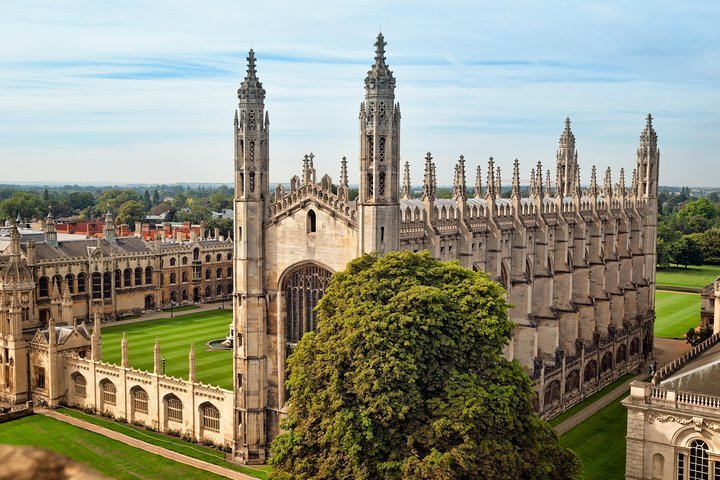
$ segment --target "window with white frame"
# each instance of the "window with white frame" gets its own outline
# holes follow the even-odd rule
[[[86,380],[84,376],[79,373],[73,375],[74,392],[76,396],[81,397],[86,397]]]
[[[204,404],[201,409],[202,417],[202,423],[203,429],[210,431],[219,432],[220,421],[220,417],[219,410],[211,404]]]
[[[115,385],[111,382],[107,380],[101,382],[102,399],[104,404],[111,405],[116,405],[116,389]]]
[[[134,388],[131,392],[132,397],[133,411],[137,413],[141,413],[148,414],[148,395],[143,389],[139,388]]]
[[[180,399],[173,395],[169,395],[166,400],[167,410],[167,414],[168,420],[179,422],[183,421],[182,403]]]

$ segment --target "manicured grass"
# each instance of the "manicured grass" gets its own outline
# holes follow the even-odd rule
[[[656,276],[656,284],[660,286],[665,285],[688,287],[703,288],[720,276],[720,266],[707,265],[701,266],[690,266],[686,268],[658,268]]]
[[[177,306],[170,308],[163,309],[163,311],[168,312],[179,312],[198,309],[200,307],[196,305],[188,304],[190,305],[185,305]]]
[[[610,384],[606,386],[591,396],[585,399],[576,405],[567,410],[558,416],[550,420],[548,423],[554,427],[558,425],[579,412],[593,403],[599,400],[608,394],[613,390],[634,377],[634,374],[625,374]]]
[[[656,294],[656,309],[655,336],[665,338],[682,338],[688,329],[698,327],[700,323],[700,304],[701,300],[700,295],[696,294],[675,293],[658,291]]]
[[[627,420],[627,410],[618,399],[602,409],[592,416],[560,437],[561,444],[573,450],[581,457],[583,464],[582,479],[587,480],[598,480],[623,479],[625,475],[625,456]]]
[[[270,467],[263,466],[257,467],[247,467],[237,465],[224,461],[224,452],[201,445],[188,442],[178,438],[155,432],[130,424],[119,423],[94,415],[89,415],[77,410],[62,407],[58,412],[123,434],[136,439],[201,460],[263,479],[267,478]]]
[[[108,438],[56,420],[39,415],[33,415],[3,424],[0,430],[0,443],[16,445],[30,445],[51,450],[85,464],[109,477],[119,479],[219,479],[223,477],[155,455]]]
[[[218,309],[167,318],[102,328],[102,345],[103,361],[117,364],[121,364],[121,339],[124,331],[128,341],[128,359],[131,367],[153,372],[153,348],[156,337],[159,341],[161,355],[166,358],[165,374],[188,379],[188,356],[190,344],[194,343],[196,358],[196,372],[198,381],[232,390],[232,350],[207,350],[206,342],[216,339],[223,339],[227,336],[232,318],[232,311]]]

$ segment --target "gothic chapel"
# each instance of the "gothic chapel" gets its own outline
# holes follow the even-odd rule
[[[404,250],[429,250],[437,260],[458,260],[464,267],[485,272],[504,286],[513,309],[508,313],[517,326],[505,355],[521,362],[534,379],[539,413],[549,419],[630,370],[634,371],[653,345],[658,170],[659,152],[650,114],[642,132],[628,189],[623,168],[614,182],[609,168],[599,175],[594,165],[587,185],[582,187],[574,136],[567,118],[556,155],[555,180],[540,162],[531,170],[529,185],[521,190],[518,160],[514,160],[510,198],[503,197],[500,169],[490,157],[485,175],[478,165],[472,190],[466,183],[466,164],[462,154],[455,165],[452,199],[437,198],[435,166],[431,153],[427,153],[421,198],[412,197],[408,163],[400,165],[400,109],[394,94],[396,80],[386,62],[384,37],[378,34],[374,62],[365,79],[365,97],[359,111],[359,193],[357,199],[349,199],[347,160],[343,157],[337,184],[327,174],[318,179],[312,154],[304,156],[301,176],[289,178],[289,190],[281,184],[270,194],[269,117],[265,109],[265,90],[257,77],[254,51],[249,51],[247,74],[238,91],[239,105],[234,121],[235,155],[234,346],[235,458],[246,463],[263,463],[287,402],[284,385],[286,358],[305,332],[316,328],[315,305],[323,295],[332,273],[344,269],[348,261],[365,253]]]

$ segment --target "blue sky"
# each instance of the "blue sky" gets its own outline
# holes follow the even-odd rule
[[[302,155],[313,151],[318,172],[338,177],[341,156],[350,158],[350,182],[357,180],[358,108],[363,96],[363,80],[373,60],[373,41],[381,27],[387,42],[387,60],[397,79],[396,98],[402,109],[401,159],[410,161],[413,184],[421,181],[425,151],[436,159],[438,182],[449,185],[457,156],[464,154],[470,173],[492,155],[509,181],[514,158],[520,159],[522,180],[538,161],[551,168],[566,115],[571,117],[584,184],[588,182],[591,165],[612,168],[615,179],[621,166],[631,171],[646,113],[652,112],[661,150],[660,183],[667,185],[718,186],[718,136],[720,129],[720,1],[514,1],[495,2],[349,1],[338,2],[156,1],[118,0],[112,2],[5,0],[0,19],[0,159],[4,167],[1,182],[232,182],[232,119],[249,46],[255,49],[271,122],[271,181],[285,181],[300,171]]]

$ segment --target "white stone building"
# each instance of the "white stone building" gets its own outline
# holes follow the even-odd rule
[[[304,156],[301,175],[291,177],[289,190],[280,185],[270,194],[270,122],[265,106],[265,90],[258,79],[254,51],[249,52],[247,75],[238,91],[239,105],[235,115],[235,358],[236,458],[246,463],[264,462],[272,438],[277,434],[287,398],[284,386],[286,358],[305,332],[316,328],[315,307],[332,274],[363,253],[428,249],[437,260],[457,260],[462,266],[487,273],[506,287],[511,318],[517,325],[506,356],[519,360],[535,379],[540,414],[553,416],[626,372],[634,370],[653,345],[654,300],[659,152],[650,114],[641,135],[630,185],[626,186],[624,168],[614,182],[608,168],[600,185],[593,165],[588,185],[582,187],[574,134],[567,119],[555,160],[555,182],[539,162],[531,172],[529,185],[520,186],[519,161],[513,163],[513,179],[508,199],[503,196],[500,171],[491,157],[484,178],[478,165],[472,192],[466,182],[466,160],[461,154],[455,166],[452,198],[438,198],[435,164],[431,154],[427,153],[421,198],[412,198],[408,162],[400,169],[400,106],[395,100],[395,78],[386,63],[383,34],[378,35],[374,62],[365,80],[365,97],[359,111],[359,193],[357,199],[349,199],[346,157],[341,160],[339,181],[334,183],[329,175],[317,176],[313,154]]]

